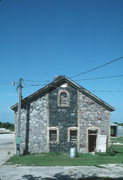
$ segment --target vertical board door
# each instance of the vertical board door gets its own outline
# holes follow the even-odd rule
[[[96,151],[99,152],[106,152],[106,144],[107,136],[105,135],[97,135],[96,146]]]

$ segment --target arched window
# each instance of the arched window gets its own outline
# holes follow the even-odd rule
[[[68,97],[66,92],[62,92],[60,95],[60,105],[66,105],[68,101]]]
[[[70,102],[69,93],[66,91],[61,91],[60,93],[59,91],[58,98],[58,105],[62,107],[69,107]]]

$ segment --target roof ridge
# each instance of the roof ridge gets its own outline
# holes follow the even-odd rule
[[[39,96],[41,94],[46,93],[49,89],[53,87],[58,86],[58,83],[60,83],[64,80],[68,82],[70,84],[75,88],[81,92],[95,101],[99,104],[103,106],[107,109],[111,111],[112,111],[116,110],[111,106],[101,99],[99,98],[95,95],[83,87],[72,80],[66,76],[60,75],[61,76],[57,76],[53,81],[42,88],[41,88],[35,92],[23,99],[22,100],[23,104],[24,104],[33,99],[34,98],[36,97],[34,96]],[[14,110],[17,108],[18,103],[14,104],[16,105],[11,106],[11,109]]]

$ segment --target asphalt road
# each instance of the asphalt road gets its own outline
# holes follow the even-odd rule
[[[81,180],[85,179],[92,180],[98,180],[99,177],[108,177],[112,178],[116,180],[123,180],[123,165],[109,165],[97,167],[93,166],[82,166],[74,167],[76,166],[70,167],[62,167],[58,166],[54,167],[45,167],[29,166],[31,167],[23,166],[5,166],[5,165],[0,167],[0,179],[3,180],[78,180],[76,179]]]
[[[15,154],[15,144],[14,146],[15,140],[14,142],[15,138],[14,133],[12,134],[0,134],[0,165],[4,164],[6,161],[11,155]]]

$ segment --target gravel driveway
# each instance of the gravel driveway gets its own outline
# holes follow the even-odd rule
[[[14,146],[15,137],[14,133],[10,133],[12,134],[0,134],[0,164],[1,166],[4,162],[5,164],[5,162],[11,155],[15,154],[15,144]]]
[[[123,179],[123,165],[109,165],[97,167],[92,166],[88,166],[68,167],[62,167],[58,166],[54,167],[41,167],[33,166],[35,167],[18,166],[20,167],[14,166],[7,166],[5,165],[0,167],[0,176],[1,180],[69,180],[82,179],[89,178],[89,180],[97,180],[99,176],[100,177],[110,177],[117,180],[119,179]]]

